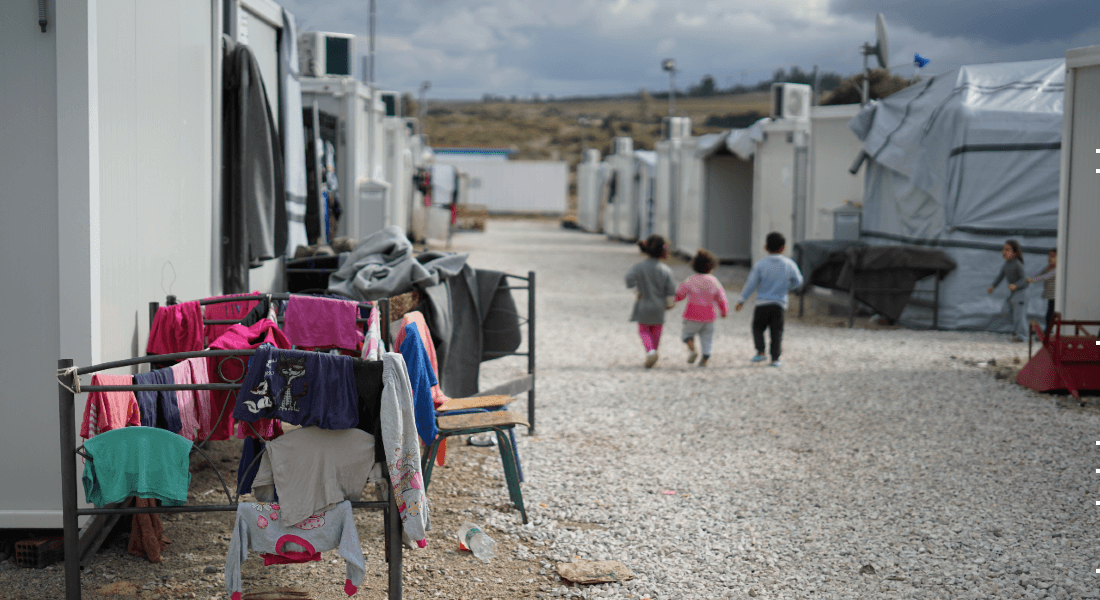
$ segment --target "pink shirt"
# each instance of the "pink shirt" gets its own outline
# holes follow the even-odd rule
[[[700,322],[713,322],[716,318],[714,307],[716,303],[722,316],[726,316],[728,312],[728,305],[724,290],[717,278],[709,274],[696,274],[689,277],[678,287],[675,298],[677,302],[687,298],[687,304],[682,317],[686,320]]]

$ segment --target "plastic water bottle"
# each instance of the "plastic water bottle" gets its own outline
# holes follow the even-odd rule
[[[465,550],[470,550],[476,558],[484,562],[488,562],[496,556],[496,547],[497,543],[485,533],[482,530],[476,523],[464,522],[460,528],[457,535],[461,548]]]

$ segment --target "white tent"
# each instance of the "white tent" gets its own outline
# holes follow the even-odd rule
[[[1038,271],[1044,264],[1047,251],[1055,246],[1057,233],[1060,155],[1064,94],[1065,60],[1051,60],[964,66],[913,85],[861,111],[850,123],[868,155],[861,236],[869,243],[926,245],[941,248],[955,259],[959,266],[941,285],[939,323],[943,328],[1009,331],[1010,325],[1001,313],[1007,290],[1003,284],[992,297],[985,292],[1003,264],[1000,251],[1005,239],[1016,238],[1024,248],[1026,273]],[[1039,297],[1041,285],[1030,288],[1029,313],[1041,318],[1046,309]],[[930,310],[909,308],[902,321],[922,323],[930,321]]]

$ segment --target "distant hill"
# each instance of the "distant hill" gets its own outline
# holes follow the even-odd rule
[[[654,99],[645,93],[630,97],[586,98],[533,101],[463,101],[429,102],[425,130],[432,146],[477,146],[508,147],[517,150],[513,160],[564,160],[575,166],[581,159],[583,146],[598,149],[605,155],[610,152],[612,138],[619,136],[633,137],[635,149],[653,150],[660,135],[660,119],[668,114],[668,99]],[[769,112],[769,92],[753,92],[697,97],[676,97],[675,104],[677,115],[691,117],[695,135],[747,125]]]

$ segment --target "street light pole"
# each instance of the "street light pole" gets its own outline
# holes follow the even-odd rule
[[[675,74],[677,71],[676,64],[674,59],[669,58],[662,61],[662,68],[669,73],[670,80],[669,95],[669,116],[671,117],[675,116]]]

